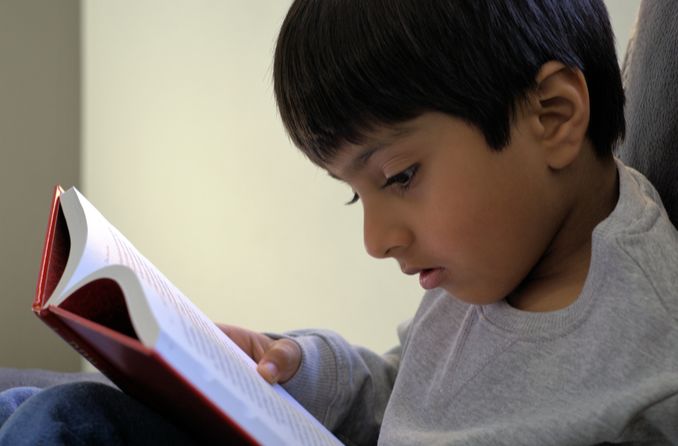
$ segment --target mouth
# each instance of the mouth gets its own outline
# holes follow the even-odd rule
[[[410,275],[419,274],[419,282],[421,287],[427,290],[433,289],[439,287],[443,280],[443,274],[445,270],[441,267],[433,267],[435,268],[413,269],[415,268],[402,270],[405,274]]]
[[[419,274],[419,282],[421,287],[427,290],[438,288],[442,282],[443,278],[443,268],[429,268],[422,270]]]

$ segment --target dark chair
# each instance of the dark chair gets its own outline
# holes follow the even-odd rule
[[[623,65],[623,77],[627,100],[626,109],[627,135],[618,152],[619,159],[643,173],[654,185],[662,198],[668,214],[674,226],[678,226],[678,8],[678,2],[666,0],[645,0],[641,3],[635,31],[629,43]]]

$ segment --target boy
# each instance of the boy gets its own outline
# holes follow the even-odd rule
[[[259,362],[260,373],[270,381],[279,381],[319,419],[349,444],[584,445],[608,443],[677,444],[678,432],[678,237],[648,180],[613,157],[611,152],[624,133],[623,92],[605,5],[596,0],[484,1],[401,0],[397,2],[296,0],[290,9],[279,36],[274,65],[275,90],[281,116],[293,142],[314,162],[351,187],[364,208],[364,238],[369,255],[396,259],[405,274],[417,274],[426,294],[412,322],[400,329],[401,346],[382,356],[351,346],[333,333],[300,331],[278,340],[232,327],[224,329]]]
[[[417,274],[426,293],[414,318],[399,329],[401,345],[383,356],[351,346],[334,333],[301,331],[274,338],[231,326],[223,329],[257,361],[264,378],[281,383],[347,444],[580,445],[615,443],[662,445],[678,443],[678,235],[667,219],[657,195],[644,177],[613,159],[612,150],[624,134],[623,93],[607,14],[601,0],[401,0],[390,2],[359,0],[296,0],[281,29],[274,65],[275,90],[282,119],[293,141],[313,161],[352,187],[364,210],[366,249],[374,257],[396,259],[405,274]],[[47,411],[56,406],[48,398],[79,399],[73,386],[64,393],[30,398],[22,410]],[[168,426],[146,414],[139,417],[181,443]],[[96,400],[88,390],[88,402],[100,407],[118,400],[110,391]]]

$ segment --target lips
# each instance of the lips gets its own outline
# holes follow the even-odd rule
[[[402,272],[407,275],[412,275],[419,274],[419,278],[420,286],[427,290],[438,288],[444,279],[444,275],[445,269],[441,267],[424,268],[406,267],[404,263],[401,263]]]
[[[421,287],[427,290],[438,288],[442,282],[443,278],[443,268],[428,268],[420,271],[419,276],[419,282]]]

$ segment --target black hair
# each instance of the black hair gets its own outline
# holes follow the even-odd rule
[[[281,118],[293,142],[313,161],[321,165],[330,161],[343,143],[361,144],[368,132],[378,126],[394,125],[413,118],[426,111],[438,111],[460,118],[480,129],[490,147],[499,151],[509,143],[511,123],[518,105],[535,87],[535,78],[543,63],[554,60],[583,72],[589,89],[590,119],[587,135],[599,156],[608,156],[625,134],[624,95],[609,17],[602,0],[295,0],[282,25],[275,50],[274,89]]]

